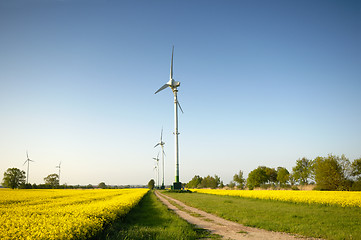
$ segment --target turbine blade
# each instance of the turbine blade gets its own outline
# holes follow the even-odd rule
[[[166,156],[164,149],[163,152],[164,156]]]
[[[161,135],[160,142],[162,142],[162,138],[163,128],[162,126]]]
[[[184,113],[179,102],[180,101],[177,101],[177,105],[178,105],[182,113]]]
[[[26,160],[23,165],[25,165],[28,160]]]
[[[171,63],[170,76],[171,81],[173,78],[173,56],[174,50],[174,46],[173,44],[172,51]]]
[[[164,84],[163,86],[154,93],[155,94],[163,90],[169,86],[171,85],[167,84]]]
[[[154,148],[158,146],[159,144],[158,142],[154,147]]]
[[[26,151],[27,157],[27,159],[29,159],[28,155],[28,151]]]

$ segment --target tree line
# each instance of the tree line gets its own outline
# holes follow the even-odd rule
[[[315,184],[314,190],[342,190],[361,191],[361,158],[356,159],[352,162],[344,155],[338,156],[330,154],[326,157],[317,157],[312,160],[305,158],[298,159],[295,166],[292,169],[292,173],[283,167],[272,168],[264,166],[260,166],[250,172],[247,179],[245,179],[241,170],[233,176],[233,180],[225,187],[243,189],[247,188],[251,190],[257,188],[270,189],[298,189],[297,186],[304,185]],[[214,177],[207,175],[209,176],[203,178],[196,174],[185,186],[188,188],[223,188],[224,184],[216,174]]]

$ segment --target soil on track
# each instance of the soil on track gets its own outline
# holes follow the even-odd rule
[[[165,195],[155,191],[156,196],[170,209],[172,210],[182,218],[198,227],[208,230],[213,234],[218,234],[224,239],[263,239],[272,240],[277,239],[281,240],[292,239],[316,239],[314,238],[308,238],[300,236],[297,236],[286,233],[277,232],[273,232],[261,229],[244,226],[244,225],[224,219],[184,204],[184,203]]]

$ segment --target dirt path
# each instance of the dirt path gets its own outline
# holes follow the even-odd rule
[[[201,228],[209,230],[211,233],[221,235],[225,239],[265,239],[270,240],[275,239],[279,239],[283,240],[288,239],[312,239],[314,238],[297,237],[286,233],[274,232],[264,230],[256,228],[248,227],[242,225],[234,222],[229,221],[213,215],[192,207],[188,206],[181,202],[168,196],[162,194],[157,191],[154,192],[160,200],[170,209],[172,210],[182,218],[190,223],[195,225]]]

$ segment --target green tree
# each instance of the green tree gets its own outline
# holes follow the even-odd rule
[[[306,158],[301,158],[303,159],[298,159],[296,162],[296,166],[292,168],[293,172],[293,177],[295,181],[300,183],[302,185],[306,185],[309,183],[309,179],[313,177],[313,161],[310,160]]]
[[[187,183],[186,186],[188,188],[198,188],[200,185],[203,179],[203,178],[198,175],[195,175],[192,179],[192,180]]]
[[[265,170],[266,167],[260,166],[259,167],[251,171],[248,176],[247,181],[247,187],[251,190],[255,188],[256,187],[260,187],[262,183],[263,184],[264,184],[268,181],[268,177]]]
[[[345,162],[349,161],[343,156],[339,157],[331,154],[326,157],[318,157],[314,160],[314,164],[315,180],[317,185],[317,189],[324,190],[347,190],[351,187],[346,174],[348,170],[344,168],[349,165]]]
[[[234,181],[231,181],[228,185],[229,188],[233,189],[236,185]]]
[[[220,178],[216,175],[213,177],[209,175],[207,177],[203,178],[199,186],[201,188],[210,188],[214,189],[218,187],[220,183]]]
[[[282,167],[278,167],[277,170],[277,180],[279,183],[281,187],[287,186],[286,185],[287,183],[290,179],[290,174],[288,170],[286,168]]]
[[[98,188],[105,189],[107,188],[107,185],[103,182],[102,182],[98,184]]]
[[[240,169],[239,173],[234,175],[233,178],[233,180],[236,184],[237,182],[237,187],[243,189],[245,184],[245,180],[243,176],[243,173]]]
[[[51,174],[44,178],[44,180],[45,184],[51,186],[53,188],[57,188],[55,187],[59,186],[59,178],[58,174],[54,174],[56,173],[52,174]]]
[[[265,172],[267,177],[267,181],[270,183],[277,183],[277,172],[274,168],[264,167]]]
[[[148,183],[148,188],[152,190],[153,190],[155,186],[155,182],[154,179],[151,179]]]
[[[25,172],[17,168],[8,168],[6,172],[4,172],[4,175],[2,185],[5,187],[15,189],[15,188],[19,188],[20,185],[25,184]]]
[[[355,159],[352,163],[351,167],[352,171],[351,175],[354,177],[355,177],[359,180],[361,180],[361,158],[357,159]]]

